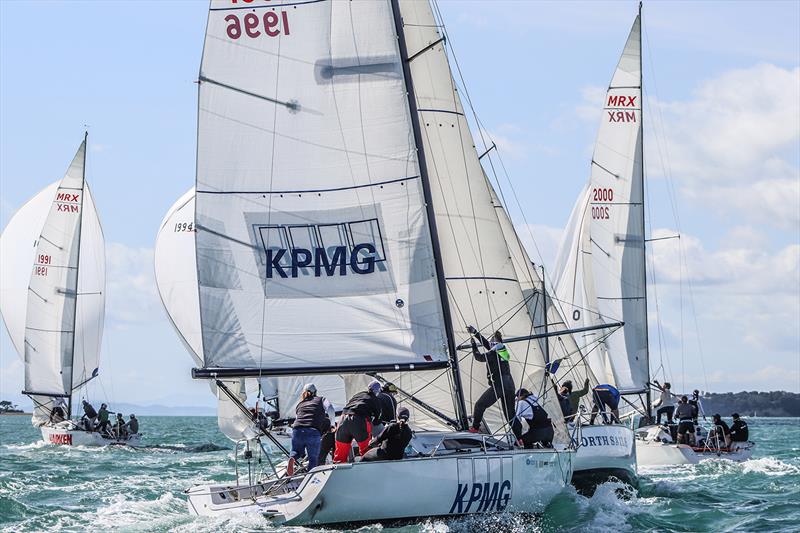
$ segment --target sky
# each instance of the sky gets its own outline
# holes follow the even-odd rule
[[[682,236],[650,244],[650,333],[652,366],[683,390],[800,390],[800,2],[657,2],[644,4],[645,148],[649,237]],[[197,79],[208,4],[201,1],[24,2],[0,1],[0,227],[31,196],[63,175],[88,125],[89,139],[87,177],[93,189],[107,242],[107,305],[100,378],[88,389],[89,396],[138,404],[212,405],[207,386],[189,378],[193,363],[170,326],[155,289],[152,248],[160,221],[173,202],[194,184]],[[600,121],[603,96],[637,11],[637,2],[439,1],[448,35],[483,130],[497,145],[509,178],[500,172],[500,185],[517,228],[536,262],[552,265],[569,213],[588,176],[592,147]],[[0,335],[0,396],[22,403],[23,367],[5,331]]]

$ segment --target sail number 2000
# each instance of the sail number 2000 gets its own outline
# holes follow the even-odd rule
[[[593,204],[605,202],[613,202],[613,188],[593,188],[592,193],[592,197],[591,199]],[[593,205],[591,208],[591,214],[593,219],[606,220],[610,218],[609,213],[609,207],[601,205]]]
[[[289,35],[290,31],[287,11],[281,11],[279,14],[274,11],[267,11],[262,17],[254,13],[248,13],[241,17],[235,14],[230,14],[226,16],[224,20],[228,23],[226,30],[229,38],[236,40],[244,35],[250,38],[257,38],[263,35],[270,37],[275,37],[281,34]]]

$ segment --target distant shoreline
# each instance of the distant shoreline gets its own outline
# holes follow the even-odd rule
[[[0,416],[32,416],[32,413],[24,412],[4,412],[0,411]]]

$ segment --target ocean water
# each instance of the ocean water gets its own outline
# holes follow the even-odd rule
[[[217,431],[215,417],[141,417],[141,428],[149,448],[110,447],[106,448],[57,447],[41,442],[39,431],[32,427],[28,417],[0,416],[0,531],[18,532],[47,531],[174,531],[183,532],[228,531],[277,531],[260,517],[195,517],[188,514],[182,490],[194,484],[233,478],[233,444]],[[800,532],[800,419],[750,419],[751,436],[759,444],[752,460],[739,464],[717,459],[696,465],[643,471],[639,490],[628,489],[617,483],[604,483],[590,499],[568,489],[551,504],[541,518],[527,519],[508,515],[428,521],[400,528],[383,527],[379,524],[358,528],[359,532],[383,531],[416,532],[487,532],[624,531],[743,531]],[[280,531],[320,531],[294,527]]]

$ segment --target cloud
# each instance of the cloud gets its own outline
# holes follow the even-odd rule
[[[160,319],[163,315],[155,283],[153,260],[153,248],[136,248],[117,243],[109,243],[106,250],[107,266],[107,315],[111,322],[120,325],[153,321],[154,315]]]
[[[515,225],[515,229],[523,245],[528,252],[530,259],[538,265],[542,264],[549,266],[554,264],[556,256],[563,232],[563,228],[557,228],[539,224],[527,224],[521,223]],[[555,273],[549,273],[548,278],[552,279]]]
[[[800,170],[796,164],[800,150],[800,68],[786,69],[771,64],[760,64],[750,68],[732,70],[700,83],[689,100],[682,101],[658,101],[650,98],[648,111],[653,120],[655,142],[647,144],[650,177],[670,175],[676,179],[683,195],[699,205],[710,206],[719,213],[788,229],[796,228],[800,221]]]
[[[658,100],[651,95],[646,100],[645,145],[648,179],[667,178],[673,179],[685,199],[726,216],[792,230],[800,226],[800,168],[796,165],[800,155],[800,68],[787,69],[769,64],[759,64],[749,68],[730,70],[700,83],[686,100]],[[573,110],[574,116],[588,124],[598,124],[605,88],[587,87],[582,90],[582,100]]]

